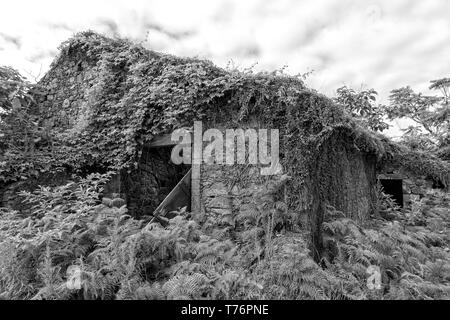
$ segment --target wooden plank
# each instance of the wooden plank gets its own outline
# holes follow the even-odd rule
[[[200,182],[200,174],[201,166],[198,164],[192,164],[191,171],[192,169],[191,186],[191,212],[196,213],[200,213],[201,211],[201,198],[200,191],[201,193]]]
[[[202,122],[198,121],[194,121],[193,132],[192,149],[192,155],[191,153],[192,161],[191,194],[191,212],[195,214],[201,214],[201,166],[203,149],[202,145],[203,133]]]
[[[174,211],[187,206],[187,210],[190,211],[191,191],[191,174],[192,170],[191,168],[181,180],[154,211],[154,215],[162,214],[164,216],[171,211]]]
[[[146,146],[150,148],[162,147],[171,146],[178,144],[178,142],[176,141],[172,141],[171,138],[171,134],[165,134],[163,135],[157,136],[152,139]]]
[[[400,174],[378,174],[377,177],[378,180],[382,179],[391,180],[395,180],[404,179],[404,177]]]
[[[178,145],[179,141],[172,141],[172,134],[163,134],[155,137],[148,143],[147,142],[146,147],[152,148],[163,147]],[[193,128],[184,128],[187,132],[191,132]],[[191,144],[183,144],[183,146],[185,145],[187,146]]]

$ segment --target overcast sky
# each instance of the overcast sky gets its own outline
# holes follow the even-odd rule
[[[380,0],[376,1],[358,0],[203,0],[121,0],[33,1],[2,1],[0,20],[0,64],[13,66],[26,75],[38,76],[44,74],[55,55],[59,44],[76,32],[90,29],[110,35],[117,35],[134,39],[151,49],[183,56],[206,58],[223,67],[231,61],[235,66],[244,67],[255,65],[256,70],[273,70],[287,66],[286,72],[295,74],[313,71],[307,82],[312,87],[330,96],[334,94],[335,89],[343,85],[372,87],[379,91],[381,101],[386,102],[389,90],[410,84],[415,90],[426,91],[430,80],[450,75],[450,0]]]

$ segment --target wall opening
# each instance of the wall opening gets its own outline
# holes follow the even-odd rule
[[[435,189],[445,189],[445,185],[440,181],[432,180],[433,181],[432,188]]]
[[[390,195],[395,202],[401,207],[403,208],[404,204],[403,193],[403,180],[401,179],[379,179],[380,182],[383,188],[384,193]]]
[[[175,165],[170,159],[172,147],[168,146],[157,146],[159,147],[144,148],[141,158],[136,169],[129,173],[124,174],[123,185],[124,193],[126,193],[128,207],[133,216],[153,215],[155,211],[167,197],[171,194],[172,198],[172,203],[168,206],[175,211],[174,202],[181,207],[186,206],[190,209],[190,189],[186,188],[189,182],[182,185],[182,189],[180,194],[174,194],[174,188],[180,187],[180,183],[189,171],[191,166],[189,165]],[[183,200],[179,198],[183,196]]]

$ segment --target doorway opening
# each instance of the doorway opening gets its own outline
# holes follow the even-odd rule
[[[189,211],[191,206],[190,175],[190,165],[176,165],[171,160],[171,152],[172,148],[169,146],[145,147],[136,169],[129,173],[124,174],[125,178],[123,182],[125,191],[127,195],[127,205],[132,215],[136,217],[154,215],[155,211],[164,212],[174,211],[184,207]]]
[[[403,192],[403,180],[401,179],[379,179],[380,182],[383,188],[384,193],[390,195],[395,202],[396,202],[402,209],[404,205]]]

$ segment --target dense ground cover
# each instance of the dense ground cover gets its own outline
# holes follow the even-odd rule
[[[450,297],[450,217],[449,213],[450,195],[433,189],[409,210],[400,211],[387,197],[380,200],[380,216],[374,217],[363,227],[330,207],[323,227],[326,255],[318,264],[311,259],[305,241],[305,234],[299,229],[293,228],[275,231],[269,219],[257,219],[260,232],[254,232],[252,236],[222,239],[219,233],[206,233],[189,212],[181,211],[166,224],[146,219],[137,220],[127,215],[126,206],[116,207],[122,202],[98,198],[107,176],[95,174],[55,188],[43,187],[32,193],[25,193],[24,198],[33,206],[32,215],[23,216],[20,212],[2,209],[0,220],[0,295],[3,299],[193,299],[203,298],[226,299],[435,299]],[[370,289],[367,284],[369,266],[379,267],[381,274],[381,289]],[[248,252],[260,247],[261,256],[250,260]],[[255,223],[247,223],[248,231],[255,229]]]

